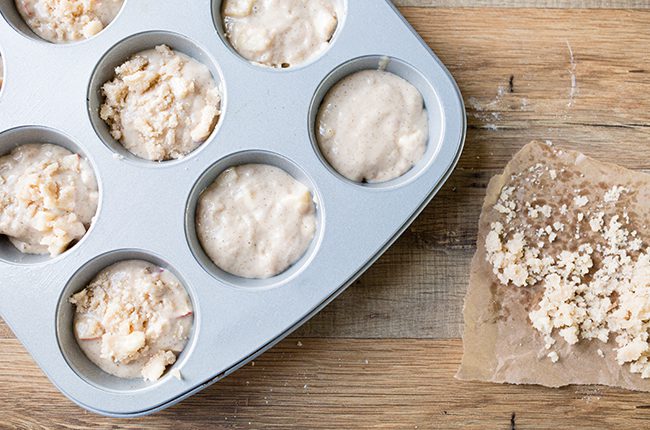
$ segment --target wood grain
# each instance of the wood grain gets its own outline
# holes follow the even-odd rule
[[[83,412],[55,390],[25,353],[15,353],[10,363],[8,353],[0,354],[0,379],[14,394],[3,394],[0,404],[0,417],[11,419],[2,428],[45,428],[64,427],[68,429],[94,428],[153,429],[199,429],[208,428],[241,429],[285,428],[324,429],[338,428],[413,429],[460,428],[466,429],[557,428],[587,429],[600,428],[645,428],[650,417],[650,399],[647,395],[600,387],[569,387],[557,390],[539,387],[460,382],[453,378],[463,349],[459,340],[405,340],[291,339],[283,342],[260,359],[228,378],[180,404],[158,414],[143,418],[117,421]],[[22,349],[15,340],[1,340],[0,347],[3,351]]]
[[[173,409],[142,420],[115,421],[88,414],[67,400],[49,384],[4,324],[0,322],[0,428],[285,428],[292,424],[298,428],[511,428],[513,412],[515,428],[644,428],[650,415],[650,398],[646,395],[596,387],[570,388],[559,390],[459,382],[452,379],[460,359],[461,312],[482,198],[488,181],[522,145],[533,139],[548,139],[605,160],[614,160],[632,169],[650,170],[650,90],[650,11],[587,9],[487,8],[477,9],[403,8],[406,17],[451,70],[465,96],[469,125],[466,147],[458,168],[441,192],[408,231],[353,287],[288,340],[242,371]],[[528,0],[504,1],[459,0],[459,5],[533,5]],[[557,4],[591,7],[597,3],[626,7],[639,2],[567,2]],[[399,0],[404,4],[432,4],[426,0]]]
[[[393,0],[393,3],[401,7],[409,6],[420,7],[455,8],[465,7],[482,8],[492,7],[503,8],[598,8],[614,9],[618,8],[631,9],[650,8],[650,1],[646,0]]]

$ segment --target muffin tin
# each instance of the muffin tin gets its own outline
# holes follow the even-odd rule
[[[104,415],[125,417],[143,415],[168,407],[223,378],[271,347],[325,306],[357,278],[394,242],[438,191],[459,159],[465,136],[465,111],[458,88],[445,68],[388,1],[340,0],[339,25],[330,48],[312,63],[281,71],[249,63],[231,49],[223,35],[219,1],[201,0],[180,3],[174,0],[127,0],[116,20],[97,36],[86,41],[57,46],[38,39],[21,20],[11,0],[0,4],[0,50],[5,66],[5,83],[0,94],[0,155],[24,143],[45,142],[59,144],[85,156],[93,167],[99,184],[100,202],[95,221],[83,240],[57,258],[22,255],[3,236],[0,241],[0,314],[53,383],[66,395],[84,408]],[[73,307],[67,302],[70,295],[82,289],[101,269],[118,261],[132,258],[145,259],[173,271],[187,289],[194,306],[194,328],[187,345],[174,366],[183,375],[180,380],[167,373],[156,383],[118,379],[99,370],[82,354],[72,334]],[[301,259],[283,274],[267,280],[242,279],[221,271],[209,260],[199,245],[194,228],[195,205],[200,192],[227,167],[244,163],[268,163],[282,168],[311,189],[317,205],[318,230],[310,248]],[[184,159],[160,163],[137,159],[113,140],[97,114],[100,86],[113,75],[112,68],[136,52],[163,43],[208,65],[223,91],[223,114],[209,141]],[[357,70],[380,67],[403,77],[421,90],[429,114],[430,134],[426,155],[411,171],[396,180],[378,184],[355,184],[336,173],[320,155],[313,132],[315,116],[324,94],[341,78]]]

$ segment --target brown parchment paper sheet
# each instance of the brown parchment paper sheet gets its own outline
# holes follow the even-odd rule
[[[476,253],[472,262],[469,288],[465,299],[464,312],[463,359],[456,377],[462,380],[475,380],[499,383],[532,384],[555,387],[571,384],[598,384],[650,392],[650,381],[630,372],[627,366],[621,366],[616,362],[615,343],[611,335],[608,344],[596,340],[580,342],[572,347],[555,334],[557,342],[553,348],[561,358],[556,364],[547,358],[542,335],[533,328],[527,313],[537,305],[543,293],[540,286],[526,287],[504,286],[499,283],[486,259],[485,242],[491,223],[503,217],[493,208],[504,185],[510,181],[513,173],[524,172],[530,167],[540,163],[558,171],[565,169],[564,173],[555,181],[548,180],[541,186],[523,187],[516,192],[517,201],[525,201],[535,194],[537,198],[553,207],[552,222],[556,220],[559,206],[572,200],[577,189],[590,200],[589,206],[603,201],[604,193],[614,185],[620,185],[632,190],[618,203],[618,209],[605,209],[606,219],[626,206],[630,219],[629,228],[636,229],[644,242],[644,247],[648,245],[648,222],[650,218],[650,175],[625,169],[616,165],[597,161],[578,153],[534,141],[525,146],[508,164],[503,173],[492,178],[489,184],[480,219]],[[559,252],[564,247],[575,249],[577,241],[570,237],[553,243],[554,251]],[[569,213],[563,222],[568,222],[577,214]],[[598,349],[602,350],[604,357],[598,356]]]

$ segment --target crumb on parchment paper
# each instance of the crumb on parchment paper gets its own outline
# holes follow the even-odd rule
[[[561,148],[549,142],[532,141],[517,152],[501,173],[494,176],[489,182],[479,222],[477,249],[471,264],[469,285],[464,304],[463,357],[456,378],[468,381],[487,381],[497,383],[536,384],[550,387],[596,384],[650,392],[650,378],[644,378],[648,367],[648,321],[650,317],[650,278],[646,271],[650,230],[650,175],[588,157],[578,152]],[[541,209],[550,206],[550,217],[546,218]]]
[[[493,208],[501,220],[492,222],[484,243],[487,262],[491,265],[493,273],[502,285],[522,288],[543,285],[543,294],[537,305],[528,313],[529,321],[535,329],[544,336],[546,349],[551,350],[556,342],[555,333],[571,346],[590,339],[607,343],[611,335],[616,341],[616,360],[620,366],[628,364],[630,372],[638,374],[643,378],[650,378],[650,344],[648,340],[650,329],[650,251],[631,224],[627,208],[618,204],[621,197],[632,192],[629,188],[616,184],[605,191],[601,199],[591,199],[579,189],[571,199],[569,208],[565,203],[558,211],[560,215],[576,214],[572,224],[552,220],[553,210],[549,205],[541,205],[531,201],[521,202],[517,196],[517,182],[539,182],[546,174],[551,182],[557,180],[558,172],[538,164],[504,184]],[[536,230],[536,242],[531,241],[529,232],[534,221],[537,225],[541,220],[547,224]],[[550,246],[563,234],[568,236],[568,240],[563,240],[564,248]],[[554,363],[560,359],[557,351],[551,351],[546,356]],[[613,206],[615,211],[604,211],[606,205]],[[598,356],[604,359],[605,355],[599,348]],[[584,161],[578,155],[576,163]]]

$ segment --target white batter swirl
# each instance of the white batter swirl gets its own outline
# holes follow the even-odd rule
[[[348,179],[359,182],[384,182],[401,176],[412,168],[424,155],[428,138],[428,120],[422,96],[412,84],[394,74],[379,70],[365,70],[353,74],[341,80],[327,93],[318,112],[316,135],[321,152],[333,168]]]
[[[308,248],[315,234],[316,222],[314,203],[309,189],[282,170],[271,165],[250,164],[231,168],[222,173],[200,196],[196,214],[196,226],[198,238],[206,253],[221,270],[241,277],[262,279],[272,277],[283,272],[300,258]]]
[[[321,53],[328,47],[338,24],[336,7],[332,0],[224,0],[222,10],[226,34],[232,45],[244,58],[254,62],[273,67],[289,68],[308,61]]]

